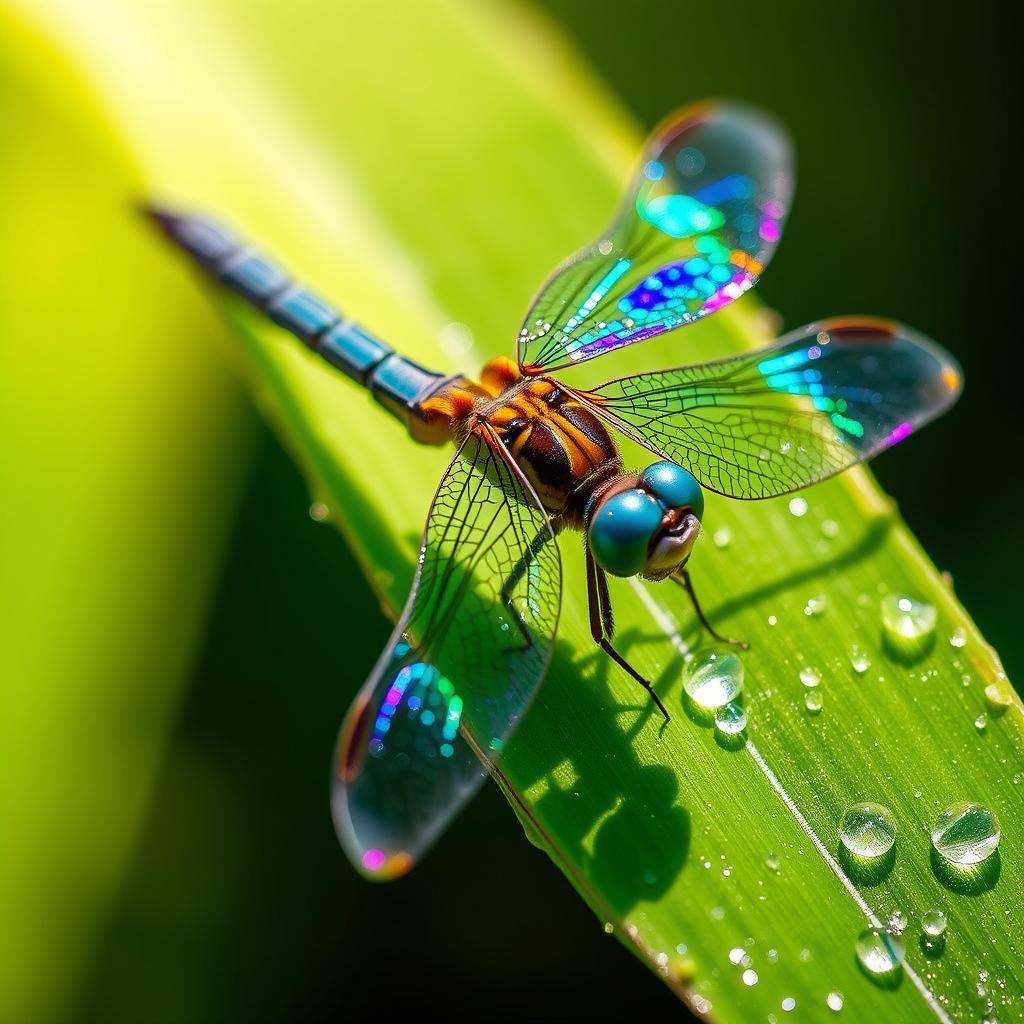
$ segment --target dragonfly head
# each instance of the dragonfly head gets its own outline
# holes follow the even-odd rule
[[[638,575],[654,580],[664,579],[687,561],[699,533],[705,503],[700,485],[688,471],[668,461],[653,464],[637,477],[622,477],[599,495],[589,518],[588,539],[592,553],[600,566],[612,575],[623,577]]]

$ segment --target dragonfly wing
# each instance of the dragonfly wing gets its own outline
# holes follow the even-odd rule
[[[442,480],[429,512],[416,578],[406,608],[386,648],[347,715],[339,737],[332,791],[332,811],[341,842],[356,866],[371,878],[391,878],[403,873],[417,861],[480,784],[531,701],[547,670],[556,631],[561,597],[560,558],[550,522],[537,497],[496,436],[483,431],[467,437]]]
[[[947,409],[959,395],[962,377],[958,365],[945,350],[907,327],[881,319],[835,318],[793,332],[767,348],[705,364],[622,378],[580,395],[593,409],[641,445],[689,469],[705,487],[734,498],[759,499],[789,493],[831,476],[886,449]]]
[[[616,220],[602,237],[570,258],[548,278],[521,327],[518,344],[519,364],[526,373],[550,371],[578,363],[690,323],[731,302],[754,284],[777,246],[794,187],[788,138],[769,120],[752,110],[732,104],[707,103],[679,112],[650,137],[639,169]]]

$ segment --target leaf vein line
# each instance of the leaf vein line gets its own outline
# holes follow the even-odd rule
[[[748,739],[745,743],[745,748],[758,768],[832,871],[873,927],[880,928],[884,925],[843,870],[841,866],[814,830],[752,741]],[[631,578],[631,585],[652,618],[680,654],[685,657],[690,651],[669,614],[636,578]],[[906,975],[918,990],[930,1008],[942,1024],[953,1024],[951,1019],[919,975],[908,963],[904,962],[903,968]]]

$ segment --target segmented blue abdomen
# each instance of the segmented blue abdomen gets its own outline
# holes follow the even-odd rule
[[[178,245],[185,249],[213,277],[247,300],[355,381],[369,388],[378,402],[407,424],[421,402],[447,380],[443,375],[428,370],[402,356],[358,324],[345,320],[340,312],[302,284],[295,282],[283,268],[215,221],[150,208],[149,213]]]

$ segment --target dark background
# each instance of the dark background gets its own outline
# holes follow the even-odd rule
[[[523,1011],[533,1015],[681,1013],[665,989],[610,938],[550,862],[528,843],[497,790],[489,786],[434,854],[411,877],[385,888],[358,881],[336,844],[326,803],[327,766],[338,723],[352,694],[338,682],[369,669],[389,629],[337,533],[307,519],[307,488],[273,438],[264,430],[256,472],[243,504],[191,685],[137,855],[79,1008],[81,1021],[325,1020],[356,1013],[386,1014],[416,1005],[454,1021]],[[959,594],[1016,679],[1024,677],[1024,637],[1018,623],[1020,379],[1018,309],[1020,202],[1016,175],[1021,93],[1016,42],[995,5],[974,3],[945,18],[937,5],[881,3],[829,5],[731,3],[704,9],[680,2],[603,3],[559,0],[546,6],[646,128],[683,103],[712,94],[746,99],[772,111],[793,133],[800,162],[797,200],[784,244],[758,292],[792,327],[831,313],[871,313],[903,319],[947,344],[966,368],[967,392],[952,414],[880,460],[876,473],[940,568],[951,570]],[[361,637],[358,649],[338,643]]]

